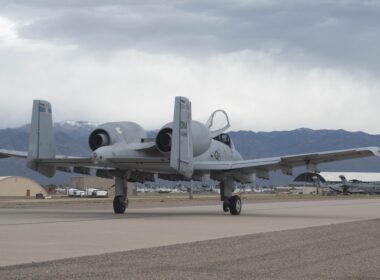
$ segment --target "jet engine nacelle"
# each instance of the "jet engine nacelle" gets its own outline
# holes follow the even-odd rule
[[[191,124],[192,137],[193,151],[193,156],[195,157],[200,155],[206,152],[209,148],[211,144],[211,135],[209,130],[203,123],[196,121],[192,121]],[[156,139],[156,145],[159,151],[164,154],[168,154],[171,152],[172,142],[172,123],[167,123],[158,133]]]
[[[122,142],[127,143],[140,142],[142,139],[147,137],[146,133],[142,127],[135,123],[131,122],[112,122],[110,123],[106,123],[101,125],[90,134],[89,139],[89,146],[93,151],[101,147],[116,144],[114,143]]]

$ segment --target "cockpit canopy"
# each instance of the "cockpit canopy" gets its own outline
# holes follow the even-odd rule
[[[222,143],[230,147],[232,146],[232,142],[230,136],[228,135],[229,134],[223,133],[219,135],[213,138],[213,139]]]
[[[216,137],[220,135],[227,130],[230,126],[230,124],[228,116],[226,112],[222,110],[215,110],[211,115],[207,121],[205,125],[209,130],[212,137],[212,138]]]

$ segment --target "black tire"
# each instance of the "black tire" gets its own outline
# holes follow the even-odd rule
[[[114,213],[117,214],[121,214],[125,213],[125,211],[128,205],[128,198],[127,200],[125,196],[116,196],[113,201],[113,205]]]
[[[233,195],[229,200],[230,204],[229,206],[230,214],[233,215],[240,215],[242,207],[242,205],[240,197],[236,195]]]
[[[229,203],[225,202],[223,202],[223,211],[225,212],[229,212],[230,211],[229,207]]]

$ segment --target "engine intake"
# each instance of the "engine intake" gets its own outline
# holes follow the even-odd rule
[[[109,135],[106,130],[100,129],[96,129],[90,134],[89,139],[89,145],[90,147],[93,151],[103,146],[111,145],[110,144],[110,139]]]
[[[211,135],[209,129],[203,124],[197,121],[192,121],[191,124],[192,135],[193,153],[194,157],[198,156],[206,152],[209,148],[211,144]],[[172,143],[172,123],[169,123],[162,128],[157,135],[156,140],[156,145],[159,151],[165,154],[171,153]]]
[[[99,148],[104,146],[113,145],[117,143],[123,143],[127,144],[140,142],[142,139],[147,137],[145,130],[137,124],[132,122],[111,122],[109,123],[105,123],[101,125],[90,134],[89,139],[89,146],[93,151]]]
[[[161,130],[158,134],[156,138],[156,144],[159,150],[164,153],[168,153],[171,151],[172,141],[172,128],[170,128],[168,127]]]

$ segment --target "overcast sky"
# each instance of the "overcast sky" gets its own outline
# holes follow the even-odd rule
[[[19,126],[30,122],[32,99],[47,99],[53,104],[54,121],[83,120],[98,122],[130,120],[137,122],[147,129],[158,128],[172,119],[174,96],[183,95],[191,99],[194,119],[205,121],[214,109],[225,109],[229,115],[233,131],[241,129],[259,131],[288,130],[302,127],[338,129],[380,134],[380,1],[321,0],[317,1],[264,0],[208,1],[201,0],[181,1],[139,0],[133,1],[65,0],[0,0],[0,128]]]

